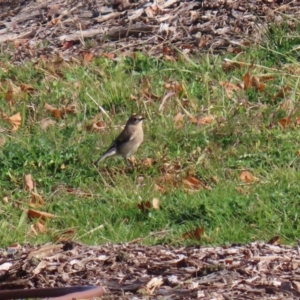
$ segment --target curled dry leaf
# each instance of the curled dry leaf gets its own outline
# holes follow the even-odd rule
[[[200,118],[192,117],[189,118],[191,123],[199,125],[205,125],[210,124],[215,120],[215,116],[211,115],[206,115],[208,116],[198,117]]]
[[[280,237],[279,236],[275,236],[269,240],[268,243],[269,244],[276,245],[280,245]]]
[[[59,110],[51,105],[50,105],[47,103],[45,103],[44,107],[46,111],[47,111],[51,112],[53,116],[57,119],[61,119],[62,118],[60,110]]]
[[[30,174],[25,174],[24,177],[24,188],[27,190],[32,191],[34,188],[34,183],[32,177],[32,175]]]
[[[35,89],[33,86],[32,86],[28,84],[23,83],[19,85],[21,86],[20,87],[21,91],[28,92],[26,93],[31,93],[36,90]]]
[[[95,132],[100,131],[105,129],[106,127],[104,123],[105,122],[100,121],[96,121],[98,122],[95,122],[86,126],[86,130],[88,131]]]
[[[292,121],[290,117],[287,117],[283,118],[280,120],[278,122],[282,128],[285,128],[293,122],[290,121]]]
[[[154,190],[157,191],[158,191],[164,194],[167,192],[165,187],[162,186],[157,184],[154,184]]]
[[[41,211],[29,209],[27,211],[28,217],[33,218],[40,218],[44,219],[53,218],[59,217],[53,214]]]
[[[206,187],[201,181],[196,178],[192,176],[187,176],[186,178],[182,180],[182,182],[185,187],[185,188],[193,190],[199,190]]]
[[[54,240],[57,242],[65,242],[70,241],[72,240],[75,233],[75,229],[73,228],[69,229],[67,229],[62,232],[58,235],[54,237]]]
[[[45,222],[43,220],[39,219],[35,225],[34,223],[34,227],[37,233],[45,233],[47,231],[46,228]]]
[[[30,206],[33,207],[39,207],[44,206],[45,202],[41,195],[40,195],[37,193],[31,192],[31,197],[29,203]]]
[[[260,180],[248,171],[245,170],[241,172],[240,176],[240,180],[247,183],[250,183],[255,182]]]
[[[242,90],[238,85],[228,82],[222,81],[220,81],[219,84],[223,87],[228,98],[231,98],[233,96],[234,92],[236,92]]]
[[[9,117],[4,113],[2,113],[2,118],[7,121],[13,126],[12,131],[17,131],[21,125],[22,120],[21,115],[20,113],[17,113],[10,117]]]
[[[182,238],[185,239],[192,239],[200,241],[202,236],[203,236],[204,232],[204,227],[198,227],[194,229],[187,232],[182,235]]]
[[[89,64],[92,59],[94,55],[92,52],[85,52],[83,55],[83,65],[86,66]]]
[[[182,127],[183,120],[184,118],[184,116],[180,111],[174,118],[175,127],[178,128]]]
[[[143,165],[146,167],[151,167],[153,164],[153,159],[151,158],[145,158],[143,161]]]
[[[9,88],[5,95],[5,99],[9,106],[12,106],[14,102],[13,97],[13,90],[10,86]]]
[[[249,89],[249,88],[253,87],[258,91],[264,91],[266,87],[264,83],[262,83],[259,77],[252,76],[248,71],[243,77],[244,89],[245,90]]]
[[[153,198],[152,202],[150,201],[143,201],[136,206],[141,210],[141,211],[146,212],[150,210],[150,209],[159,210],[160,208],[160,203],[158,198]]]

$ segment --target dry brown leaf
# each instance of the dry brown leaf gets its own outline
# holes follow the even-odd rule
[[[145,158],[143,161],[143,165],[146,167],[151,167],[153,164],[153,159],[151,158]]]
[[[110,53],[104,52],[103,55],[103,57],[107,58],[112,60],[116,58],[116,54],[114,53]]]
[[[290,117],[287,117],[283,118],[277,122],[281,125],[282,128],[286,128],[287,126],[291,124],[291,119]]]
[[[237,85],[229,82],[220,81],[219,84],[224,87],[226,95],[227,95],[229,99],[230,98],[233,96],[234,92],[240,91],[241,89],[242,88]]]
[[[9,88],[5,95],[5,99],[9,106],[12,106],[14,102],[13,97],[13,91],[12,87],[9,87]]]
[[[224,72],[228,72],[232,70],[239,69],[240,69],[246,65],[242,62],[235,62],[225,61],[222,66],[222,68]]]
[[[54,218],[59,217],[53,214],[41,211],[29,209],[27,211],[28,217],[33,218],[44,218],[42,219]]]
[[[95,132],[100,131],[105,129],[106,127],[104,123],[105,122],[100,121],[96,121],[98,122],[94,122],[93,124],[86,125],[86,130],[88,131]]]
[[[280,245],[280,237],[279,236],[275,236],[269,240],[268,243],[269,244],[276,245]]]
[[[248,72],[243,76],[244,90],[250,89],[249,88],[253,87],[258,91],[264,91],[265,89],[266,88],[264,83],[260,82],[260,78],[252,75]]]
[[[44,206],[45,202],[41,195],[37,194],[39,193],[31,192],[31,197],[29,203],[30,206],[33,207],[39,207]]]
[[[34,226],[37,232],[39,233],[43,233],[47,232],[45,222],[43,220],[39,219],[35,225],[36,226]]]
[[[202,236],[203,236],[204,232],[204,227],[198,227],[194,229],[187,232],[182,235],[182,238],[185,239],[192,239],[200,241]]]
[[[32,177],[32,175],[30,174],[25,174],[24,177],[24,188],[27,190],[32,191],[34,188],[34,183]]]
[[[57,236],[54,237],[54,240],[57,242],[65,242],[70,241],[72,240],[75,233],[75,229],[73,228],[69,229],[68,229],[62,232]]]
[[[154,184],[154,190],[157,191],[158,191],[164,194],[166,193],[166,188],[160,185],[156,184]]]
[[[13,116],[9,117],[4,113],[2,113],[2,118],[7,121],[13,126],[12,131],[17,131],[21,125],[22,121],[21,114],[19,113],[14,114]]]
[[[150,201],[142,201],[141,203],[137,204],[137,206],[142,212],[146,212],[150,210],[152,207],[152,205]]]
[[[6,196],[7,197],[3,197],[3,202],[6,204],[10,203],[9,202],[9,198]]]
[[[259,179],[253,175],[248,171],[245,170],[241,172],[240,176],[240,180],[247,183],[251,183],[254,182],[259,181]]]
[[[201,125],[211,124],[215,119],[215,116],[211,115],[207,115],[209,116],[200,117],[198,120],[198,124]]]
[[[160,202],[158,198],[153,198],[152,203],[152,208],[156,210],[159,210],[160,208]]]
[[[35,89],[33,86],[32,86],[28,84],[23,83],[21,84],[20,85],[21,91],[27,92],[30,93],[36,90]]]
[[[94,55],[92,52],[85,52],[83,55],[83,65],[86,66],[89,64],[92,59]]]
[[[289,86],[285,86],[287,87],[283,87],[278,93],[273,96],[273,99],[276,100],[280,99],[286,96],[291,89]]]
[[[51,105],[47,103],[45,103],[44,107],[46,111],[52,112],[53,111],[57,109]]]
[[[56,121],[49,118],[44,118],[46,119],[42,119],[40,122],[40,125],[43,130],[46,130],[47,128],[56,124]]]
[[[177,128],[178,128],[182,127],[183,119],[184,119],[184,115],[180,112],[178,113],[177,114],[174,118],[175,126]]]
[[[187,176],[186,178],[182,180],[183,183],[186,188],[189,189],[198,190],[205,187],[205,186],[201,181],[196,178],[192,176]]]

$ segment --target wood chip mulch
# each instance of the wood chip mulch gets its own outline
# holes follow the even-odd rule
[[[199,247],[143,246],[135,244],[88,246],[75,243],[52,244],[41,246],[17,246],[0,251],[0,290],[22,288],[26,289],[86,285],[97,285],[105,288],[107,299],[258,299],[300,299],[300,255],[298,246],[293,247],[273,245],[261,242],[255,242],[248,245],[233,245],[229,247]]]
[[[162,0],[151,1],[145,0],[136,1],[132,0],[90,0],[86,1],[74,0],[56,0],[52,1],[40,0],[0,0],[0,42],[2,51],[9,53],[15,62],[21,62],[26,59],[58,55],[65,60],[69,60],[86,51],[92,51],[96,55],[118,52],[129,53],[140,51],[151,55],[172,57],[174,53],[174,47],[187,54],[210,50],[215,52],[220,51],[234,51],[244,45],[260,42],[264,35],[264,30],[269,22],[282,23],[285,19],[291,26],[300,16],[300,1],[280,0],[204,0],[200,1]]]

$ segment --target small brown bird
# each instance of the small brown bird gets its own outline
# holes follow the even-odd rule
[[[104,152],[100,158],[95,162],[96,165],[101,161],[107,157],[118,155],[123,156],[125,159],[127,164],[129,165],[127,158],[135,153],[143,141],[144,137],[143,129],[142,125],[144,118],[143,116],[133,114],[128,120],[123,131],[119,135],[112,143],[106,152]]]

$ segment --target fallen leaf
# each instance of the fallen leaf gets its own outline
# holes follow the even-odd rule
[[[220,81],[219,83],[225,90],[226,96],[227,94],[228,98],[231,98],[233,96],[234,92],[236,92],[242,90],[238,85],[228,82]]]
[[[268,243],[268,244],[275,245],[280,245],[280,237],[279,236],[275,236],[269,240]]]
[[[5,95],[5,99],[9,106],[12,106],[14,102],[13,99],[13,91],[11,87],[9,87],[9,88]]]
[[[51,105],[50,105],[47,103],[45,103],[44,107],[46,111],[47,111],[51,112],[53,116],[57,119],[61,119],[62,118],[60,110],[59,110]]]
[[[162,186],[157,184],[154,184],[154,190],[157,191],[158,191],[164,194],[166,193],[166,189]]]
[[[75,233],[75,229],[73,228],[69,229],[67,229],[62,232],[58,235],[54,237],[54,240],[57,242],[65,242],[70,241],[72,240]]]
[[[31,93],[31,92],[35,91],[35,88],[32,86],[28,84],[23,83],[21,84],[20,85],[21,91],[27,92]]]
[[[29,200],[29,205],[32,207],[39,207],[44,206],[45,202],[41,195],[40,195],[37,193],[32,192],[31,195],[30,202]]]
[[[50,218],[54,218],[59,217],[53,214],[41,211],[29,209],[28,208],[27,213],[28,217],[33,218],[41,218],[45,219]]]
[[[177,114],[174,118],[175,126],[177,128],[178,128],[182,127],[183,119],[184,119],[184,115],[180,112],[178,113]]]
[[[285,86],[287,87],[283,87],[278,93],[273,96],[274,101],[275,100],[280,99],[287,95],[288,93],[291,89],[289,86]]]
[[[194,229],[187,232],[182,235],[182,238],[185,239],[194,239],[200,241],[202,236],[203,236],[204,232],[204,227],[198,227]]]
[[[189,189],[198,190],[204,187],[205,186],[201,181],[196,178],[192,176],[187,176],[186,178],[182,180],[183,183],[186,188]]]
[[[290,117],[287,117],[283,118],[277,122],[283,127],[281,128],[286,128],[290,123],[291,125],[291,119]]]
[[[34,188],[34,183],[32,177],[32,175],[30,174],[25,174],[24,177],[24,188],[27,190],[32,191]]]
[[[241,172],[240,176],[240,180],[247,183],[251,183],[257,181],[259,181],[259,179],[253,175],[248,171],[245,170]]]
[[[7,196],[3,198],[3,202],[6,204],[10,203],[9,202],[9,198]]]
[[[142,212],[146,212],[150,210],[152,207],[152,205],[150,201],[142,201],[141,203],[137,204],[137,206]]]
[[[143,165],[146,167],[151,167],[153,164],[153,159],[151,158],[145,158],[143,161]]]
[[[156,210],[159,210],[160,208],[160,202],[158,198],[153,198],[152,203],[152,208]]]
[[[21,115],[20,113],[17,113],[10,117],[9,117],[4,113],[2,113],[2,118],[7,121],[13,126],[12,131],[17,131],[21,125],[22,120]]]
[[[86,66],[89,64],[92,59],[94,55],[92,52],[85,52],[83,55],[83,65]]]
[[[107,58],[112,60],[116,58],[116,54],[114,53],[110,53],[104,52],[103,55],[103,57]]]
[[[35,225],[34,228],[35,226],[36,231],[40,233],[44,233],[47,232],[45,222],[43,220],[39,219]]]

